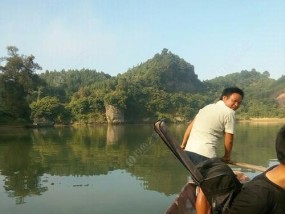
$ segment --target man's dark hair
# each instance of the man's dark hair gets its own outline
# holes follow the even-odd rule
[[[277,156],[278,161],[283,164],[285,164],[285,126],[283,126],[279,131],[276,138],[275,145]]]
[[[244,98],[244,94],[243,90],[239,89],[241,88],[235,87],[229,87],[224,89],[220,98],[221,101],[223,98],[223,96],[227,96],[227,97],[235,93],[239,94],[240,96],[241,94],[242,99]]]

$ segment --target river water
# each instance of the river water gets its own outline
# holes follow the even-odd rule
[[[31,129],[0,129],[0,213],[14,214],[18,213],[37,214],[47,214],[54,213],[59,214],[96,213],[100,214],[119,213],[129,214],[164,213],[186,182],[189,175],[187,171],[168,149],[154,131],[152,124],[133,125],[103,125],[84,127],[66,127]],[[276,163],[274,144],[275,137],[278,130],[283,124],[279,123],[237,123],[235,142],[232,154],[233,160],[267,167]],[[175,138],[180,142],[187,125],[183,124],[175,125],[169,123],[169,129]],[[240,169],[251,177],[260,173],[257,171]],[[221,155],[223,147],[218,148]]]

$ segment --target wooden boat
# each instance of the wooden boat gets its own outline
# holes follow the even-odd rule
[[[169,208],[166,210],[166,214],[196,214],[195,204],[196,198],[196,185],[192,182],[191,181],[186,183]],[[265,167],[253,165],[251,164],[236,162],[232,161],[231,163],[232,165],[241,166],[244,168],[250,169],[262,172],[263,172],[267,169]],[[238,179],[241,183],[245,183],[249,181],[250,179],[245,174],[240,171],[236,170],[233,170],[236,175]]]
[[[196,196],[196,187],[192,182],[188,182],[181,190],[179,194],[171,205],[166,211],[166,214],[196,214],[195,206]]]
[[[223,206],[231,196],[231,195],[236,193],[240,187],[240,183],[237,181],[244,182],[248,181],[248,177],[243,173],[236,171],[234,172],[236,177],[235,179],[232,170],[228,167],[218,159],[210,159],[203,162],[204,166],[205,166],[204,175],[199,170],[180,147],[178,144],[177,140],[170,135],[165,124],[164,120],[158,120],[154,125],[154,129],[164,142],[167,146],[190,173],[193,180],[197,183],[202,184],[203,188],[209,188],[210,191],[214,191],[212,195],[209,192],[208,196],[210,200],[214,199],[218,203],[217,206]],[[166,211],[167,214],[195,214],[196,212],[195,208],[196,194],[196,187],[194,183],[188,182],[182,189],[180,193],[170,207]],[[267,169],[265,167],[244,163],[233,161],[228,162],[228,164],[260,171],[264,171]],[[225,182],[220,189],[221,181]],[[225,174],[223,174],[221,170],[224,170]],[[227,178],[223,180],[219,180],[219,179]],[[213,188],[209,187],[213,184]],[[229,185],[226,189],[225,185]],[[217,193],[222,193],[218,196]]]

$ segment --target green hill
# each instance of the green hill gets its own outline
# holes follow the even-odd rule
[[[39,75],[35,71],[42,69],[35,61],[35,56],[19,55],[17,47],[8,47],[8,57],[2,57],[0,80],[0,116],[5,119],[0,122],[5,124],[9,118],[14,119],[37,120],[43,119],[60,123],[98,123],[107,122],[108,117],[106,113],[110,106],[118,110],[123,122],[151,122],[163,117],[175,122],[191,120],[201,107],[217,100],[220,96],[221,91],[227,86],[236,86],[244,90],[245,98],[242,105],[237,114],[239,118],[262,117],[285,117],[285,76],[276,80],[271,78],[268,71],[260,72],[253,69],[249,71],[245,70],[205,81],[199,80],[193,65],[166,49],[156,54],[151,58],[121,74],[113,77],[106,73],[88,69],[75,70],[47,71]]]
[[[154,87],[166,91],[170,93],[177,92],[197,92],[203,90],[203,85],[196,75],[194,71],[194,66],[187,62],[183,59],[167,50],[168,49],[163,49],[161,53],[156,55],[152,58],[141,64],[129,70],[121,76],[127,80],[127,82],[136,83],[142,84],[147,87]]]

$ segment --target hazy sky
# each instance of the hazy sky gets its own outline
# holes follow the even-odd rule
[[[125,72],[130,68],[148,60],[165,48],[195,66],[195,72],[200,80],[212,79],[219,76],[254,68],[259,72],[268,71],[272,78],[278,78],[285,74],[285,0],[279,0],[125,0],[0,0],[0,57],[7,56],[7,46],[16,46],[21,54],[35,56],[35,61],[45,70],[79,69],[88,68],[107,73],[113,76]]]

